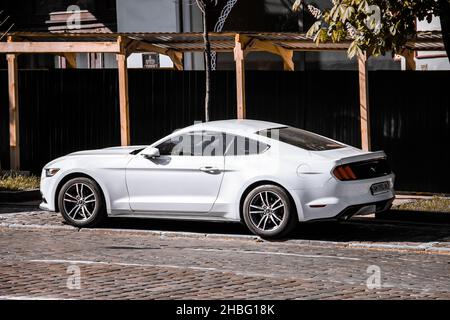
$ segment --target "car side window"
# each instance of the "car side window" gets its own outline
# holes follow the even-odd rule
[[[161,156],[167,156],[172,154],[172,152],[179,142],[179,139],[176,139],[179,137],[173,137],[175,138],[171,138],[163,142],[156,146],[157,149],[158,147]]]
[[[227,145],[225,153],[226,156],[233,156],[252,155],[261,154],[271,147],[270,146],[262,142],[251,139],[250,138],[236,135],[227,134],[226,137]]]
[[[177,156],[222,156],[224,151],[223,142],[223,134],[218,132],[197,131],[176,136],[169,139],[156,146],[159,150],[161,156],[170,156],[168,155]]]

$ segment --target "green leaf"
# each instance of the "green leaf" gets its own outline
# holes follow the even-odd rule
[[[416,34],[415,23],[416,19],[426,20],[430,21],[434,15],[440,16],[440,3],[447,0],[409,0],[405,1],[397,0],[332,0],[332,7],[327,10],[323,10],[320,22],[315,22],[308,32],[309,36],[314,36],[314,41],[318,43],[330,40],[337,42],[342,41],[348,35],[352,34],[353,41],[349,47],[348,52],[349,57],[362,54],[363,50],[376,55],[383,55],[389,51],[394,51],[399,48],[403,48],[408,38],[412,37]],[[371,16],[370,7],[377,4],[381,10],[381,21],[377,21],[367,18]]]

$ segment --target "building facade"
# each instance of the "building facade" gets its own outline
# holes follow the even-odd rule
[[[202,32],[202,15],[194,0],[30,0],[5,0],[0,5],[4,17],[9,16],[8,22],[2,28],[12,25],[11,31],[86,32]],[[249,31],[272,32],[306,32],[315,20],[306,9],[295,13],[291,9],[294,0],[260,0],[256,1],[234,0],[218,0],[217,4],[209,12],[209,23],[208,27],[210,31]],[[357,65],[354,60],[349,60],[345,52],[320,52],[294,52],[295,70],[357,70]],[[172,68],[173,64],[167,56],[150,53],[130,55],[128,62],[129,68]],[[246,61],[246,68],[252,70],[283,70],[283,64],[279,57],[266,53],[250,53]],[[114,54],[97,54],[77,54],[77,68],[117,68],[117,63]],[[36,55],[32,57],[21,56],[19,63],[21,68],[66,68],[67,64],[62,57],[46,55]],[[425,53],[418,52],[415,58],[417,70],[450,69],[445,52]],[[393,59],[389,54],[383,57],[369,59],[369,68],[373,70],[399,70],[405,67],[405,62],[400,59]],[[213,55],[213,67],[218,70],[235,69],[233,53],[219,53]],[[184,53],[184,70],[204,70],[203,53]],[[434,19],[430,25],[425,22],[418,22],[418,30],[439,30],[439,19]],[[320,9],[330,6],[331,0],[317,0],[313,3]],[[0,59],[0,69],[5,67],[5,59]]]
[[[431,52],[417,51],[416,53],[415,51],[416,70],[424,70],[422,71],[431,70],[450,70],[450,64],[449,60],[445,51],[435,51]],[[429,24],[425,21],[417,21],[417,29],[420,31],[437,31],[441,30],[440,21],[439,17],[433,17],[432,21]]]

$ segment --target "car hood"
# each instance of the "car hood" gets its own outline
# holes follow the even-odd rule
[[[67,156],[91,155],[124,155],[129,154],[135,151],[146,148],[148,146],[127,146],[123,147],[114,147],[101,149],[89,150],[81,151],[72,153]]]

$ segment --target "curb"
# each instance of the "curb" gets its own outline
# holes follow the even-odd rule
[[[84,228],[82,229],[77,229],[73,227],[68,227],[81,232],[93,232],[116,233],[127,233],[149,235],[157,236],[163,238],[167,237],[168,238],[180,237],[189,238],[200,239],[204,238],[206,239],[229,240],[266,241],[261,238],[257,236],[251,235],[227,234],[219,234],[215,233],[213,234],[193,232],[171,231],[144,230],[126,229],[97,228],[91,229]]]
[[[351,243],[350,243],[346,246],[350,248],[363,249],[380,250],[380,251],[384,250],[402,252],[414,253],[433,254],[446,255],[450,255],[450,248],[440,247],[433,247],[433,245],[438,243],[423,243],[419,245],[415,246],[405,245],[399,245],[377,244]]]
[[[190,238],[199,239],[204,238],[222,240],[235,240],[266,241],[258,236],[246,235],[239,235],[235,234],[231,235],[225,234],[211,234],[191,232],[164,231],[148,230],[121,229],[101,228],[95,228],[91,229],[85,228],[81,229],[66,225],[55,226],[56,225],[16,224],[0,223],[0,227],[9,228],[47,230],[66,230],[85,233],[99,232],[106,233],[129,233],[139,235],[147,235],[156,236],[162,238],[166,237],[171,238]]]
[[[12,205],[20,204],[24,202],[35,201],[37,201],[41,199],[41,194],[39,189],[33,189],[35,190],[21,191],[0,191],[0,204],[14,204]]]
[[[0,223],[0,227],[8,228],[15,229],[13,228],[20,229],[24,229],[51,230],[71,230],[76,231],[77,229],[73,227],[67,226],[59,226],[39,225],[35,225],[31,224],[31,225],[20,224],[16,224]]]

